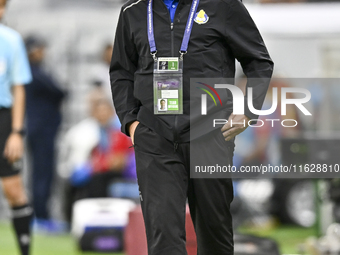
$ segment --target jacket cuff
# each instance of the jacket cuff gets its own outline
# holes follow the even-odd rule
[[[135,121],[137,121],[137,116],[139,108],[135,109],[126,114],[122,122],[121,127],[121,131],[128,136],[130,136],[128,128],[131,123]]]

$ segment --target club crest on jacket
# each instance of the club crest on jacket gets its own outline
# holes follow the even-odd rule
[[[209,19],[208,15],[206,14],[204,10],[200,10],[200,11],[196,13],[194,21],[198,24],[201,24],[199,25],[207,23]]]

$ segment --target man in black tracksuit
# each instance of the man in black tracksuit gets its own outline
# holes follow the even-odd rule
[[[228,78],[233,80],[235,73],[235,57],[241,64],[244,72],[248,78],[247,87],[253,87],[253,104],[256,109],[261,109],[273,70],[273,65],[263,41],[254,23],[242,3],[237,0],[219,0],[213,1],[203,0],[199,2],[196,17],[202,9],[200,16],[204,22],[194,22],[187,51],[183,58],[183,114],[154,114],[153,75],[154,61],[148,39],[148,1],[138,0],[131,0],[122,7],[117,29],[110,71],[113,100],[122,125],[122,132],[131,136],[135,148],[138,182],[141,195],[141,203],[146,229],[149,255],[180,255],[187,254],[185,248],[185,205],[187,197],[197,236],[198,255],[233,255],[233,236],[230,211],[230,204],[233,198],[233,191],[231,178],[199,179],[190,178],[190,155],[195,155],[199,163],[212,162],[227,165],[232,164],[234,137],[246,128],[240,125],[231,126],[227,124],[221,129],[199,131],[194,140],[189,132],[202,123],[198,116],[190,116],[190,78]],[[157,57],[178,57],[189,14],[192,6],[192,0],[180,0],[173,18],[171,16],[165,0],[154,0],[152,4],[154,35],[157,51]],[[225,110],[213,113],[216,119],[231,119],[235,122],[247,121],[259,117],[250,112],[245,103],[245,115],[232,115],[232,98],[226,93],[222,98]],[[214,147],[214,154],[210,151]],[[249,78],[255,78],[252,82]]]

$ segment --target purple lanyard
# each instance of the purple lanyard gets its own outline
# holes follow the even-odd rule
[[[193,0],[190,10],[189,16],[187,22],[180,50],[181,58],[182,60],[183,55],[186,54],[192,29],[194,18],[195,13],[197,12],[197,8],[199,3],[199,0]],[[150,52],[151,54],[154,58],[156,60],[155,56],[157,52],[154,35],[153,16],[153,11],[152,6],[153,0],[148,0],[148,13],[147,17],[148,33],[148,37],[150,48]]]

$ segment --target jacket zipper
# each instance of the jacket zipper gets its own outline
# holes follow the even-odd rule
[[[173,32],[174,23],[171,23],[171,56],[174,57],[174,30]]]
[[[178,125],[178,117],[179,116],[175,115],[174,136],[174,151],[176,152],[178,148],[179,142]],[[174,26],[174,23],[172,23],[171,24],[171,47],[172,55],[173,57],[175,53],[174,46],[174,34],[173,30]],[[174,21],[175,23],[176,18],[176,13],[177,15],[178,8],[181,4],[182,0],[179,0],[175,13],[174,17]]]
[[[166,6],[163,1],[163,4],[166,9],[167,9],[168,13],[168,15],[170,23],[171,41],[171,56],[173,57],[175,56],[174,45],[174,22],[173,22],[171,21],[171,17],[169,12]],[[178,140],[178,134],[177,129],[178,121],[178,117],[179,116],[175,115],[175,123],[173,132],[174,138],[174,152],[176,152],[178,148],[179,143]],[[181,2],[181,0],[180,0],[177,6],[174,17],[174,21],[175,21],[176,14],[179,6]]]
[[[177,127],[178,121],[178,117],[179,116],[175,115],[175,119],[174,134],[174,152],[176,152],[178,147],[179,142],[178,141],[178,136]]]
[[[173,131],[174,135],[174,152],[176,152],[178,147],[178,137],[177,126],[178,118],[176,114],[175,116],[175,120],[174,133]],[[173,58],[174,56],[174,33],[173,29],[174,25],[175,24],[171,23],[171,54]]]

